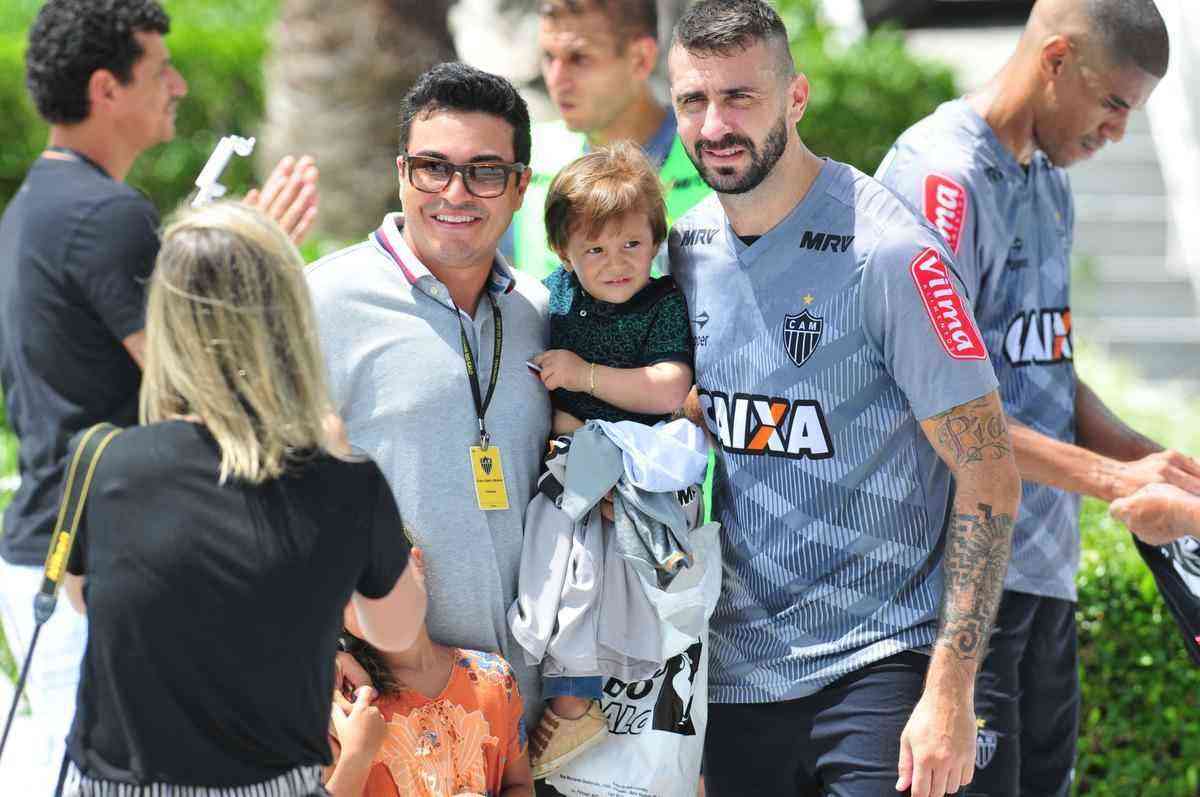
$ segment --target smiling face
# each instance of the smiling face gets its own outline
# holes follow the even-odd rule
[[[787,148],[806,106],[808,90],[806,79],[801,75],[789,79],[779,71],[780,60],[771,52],[768,44],[761,41],[730,55],[692,53],[677,45],[672,48],[669,58],[672,97],[678,124],[678,131],[690,157],[704,181],[718,193],[739,194],[753,190],[768,176]]]
[[[594,235],[582,228],[572,231],[567,243],[564,266],[575,274],[585,291],[595,299],[615,304],[625,303],[648,284],[655,249],[649,216],[646,212],[631,211],[613,219]]]
[[[650,72],[642,67],[643,53],[647,46],[657,51],[653,40],[648,38],[621,46],[608,18],[599,11],[589,10],[582,13],[540,17],[539,46],[541,50],[541,71],[550,95],[569,130],[587,133],[605,130],[635,101]],[[653,54],[648,67],[653,68]]]
[[[132,79],[126,84],[113,83],[114,100],[113,106],[117,128],[122,140],[136,147],[138,151],[169,141],[175,137],[175,116],[178,102],[187,92],[187,84],[172,64],[162,35],[154,32],[134,32],[134,36],[144,53],[132,66]]]
[[[495,255],[497,243],[521,204],[529,172],[510,178],[503,194],[494,198],[480,198],[468,193],[461,174],[455,174],[443,191],[428,194],[413,186],[407,174],[405,161],[400,157],[400,197],[405,215],[404,236],[414,252],[431,271],[479,268],[490,268]],[[512,163],[514,159],[514,127],[500,117],[481,112],[435,111],[429,114],[419,114],[412,124],[408,142],[408,154],[440,159],[456,164],[479,163]]]
[[[1158,82],[1157,78],[1133,65],[1114,67],[1104,64],[1103,59],[1083,56],[1074,46],[1064,43],[1056,68],[1053,53],[1044,56],[1052,61],[1046,68],[1051,77],[1046,84],[1043,106],[1034,121],[1034,135],[1037,145],[1055,165],[1064,168],[1092,157],[1109,142],[1120,142],[1124,136],[1131,111],[1144,106]]]

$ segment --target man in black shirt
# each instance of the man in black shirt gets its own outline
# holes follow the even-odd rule
[[[21,483],[5,514],[0,546],[0,620],[12,653],[23,658],[33,630],[32,606],[59,501],[67,443],[76,432],[103,420],[124,426],[136,424],[144,332],[143,288],[159,249],[157,212],[145,196],[123,182],[139,154],[174,137],[175,109],[188,87],[171,63],[165,41],[170,19],[154,0],[48,0],[31,28],[26,59],[28,87],[40,114],[51,125],[49,144],[0,218],[0,374],[10,423],[18,436]],[[58,612],[43,630],[28,689],[35,730],[46,737],[35,744],[34,757],[45,755],[45,762],[30,761],[47,781],[29,784],[26,794],[50,792],[73,714],[80,656],[86,639],[86,624],[72,612]],[[304,236],[316,216],[316,169],[311,159],[283,159],[262,189],[246,199],[276,218],[295,241]]]

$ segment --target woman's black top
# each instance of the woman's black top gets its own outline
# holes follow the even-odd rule
[[[127,783],[169,783],[230,787],[266,781],[298,766],[330,763],[328,732],[335,652],[342,610],[354,591],[375,599],[390,592],[407,563],[409,550],[390,488],[375,463],[349,463],[318,454],[298,463],[287,476],[256,486],[231,480],[218,484],[220,449],[204,427],[181,420],[126,429],[108,446],[98,466],[69,570],[84,575],[89,631],[75,718],[68,742],[70,756],[86,776]]]

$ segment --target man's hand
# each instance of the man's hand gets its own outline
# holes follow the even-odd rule
[[[1150,484],[1169,484],[1191,493],[1200,493],[1200,461],[1172,449],[1154,453],[1137,460],[1118,463],[1111,477],[1111,500],[1128,497]]]
[[[590,392],[590,364],[572,352],[561,349],[554,349],[542,353],[532,358],[533,362],[541,368],[540,377],[547,390],[561,388],[574,392]]]
[[[1110,515],[1123,523],[1140,539],[1148,545],[1158,546],[1167,544],[1187,535],[1200,535],[1200,497],[1171,484],[1155,483],[1146,486],[1131,495],[1114,501],[1109,508]]]
[[[298,160],[291,156],[286,156],[278,162],[262,188],[249,191],[243,200],[244,204],[257,209],[274,219],[294,243],[299,244],[310,230],[316,219],[318,211],[318,192],[317,183],[319,174],[313,157],[305,155]]]
[[[973,779],[976,747],[976,724],[972,699],[958,694],[942,695],[941,690],[931,685],[926,689],[906,725],[900,740],[899,778],[895,790],[902,792],[910,788],[912,797],[940,797],[945,794],[953,794]]]

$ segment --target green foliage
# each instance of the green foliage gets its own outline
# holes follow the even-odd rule
[[[797,68],[806,74],[811,84],[810,102],[798,129],[807,146],[816,153],[852,164],[871,175],[900,133],[935,109],[938,105],[959,95],[952,72],[945,66],[919,60],[906,50],[902,34],[889,30],[878,31],[846,47],[838,46],[828,26],[817,17],[812,0],[778,0],[777,6],[788,27]]]
[[[1088,499],[1083,507],[1083,561],[1077,581],[1079,589],[1078,620],[1083,703],[1077,772],[1078,794],[1102,796],[1177,797],[1200,794],[1200,671],[1190,663],[1174,621],[1159,596],[1153,580],[1122,525],[1108,517],[1104,503]],[[1113,362],[1100,352],[1082,348],[1077,354],[1078,372],[1118,416],[1155,440],[1191,452],[1200,451],[1200,405],[1192,395],[1140,381],[1132,367]]]
[[[276,0],[223,0],[205,3],[176,1],[163,3],[172,17],[172,30],[166,40],[175,63],[189,84],[189,93],[178,108],[176,142],[147,152],[129,175],[128,182],[146,192],[160,209],[170,210],[192,190],[192,183],[220,136],[232,132],[251,134],[258,128],[263,114],[263,83],[261,65],[267,47],[267,28],[276,8]],[[38,117],[24,87],[24,54],[27,30],[40,2],[19,0],[0,13],[0,116],[6,120],[5,146],[0,151],[0,207],[4,206],[20,184],[29,165],[46,143],[46,126]],[[253,182],[251,164],[235,157],[221,181],[238,191]]]
[[[1076,774],[1079,794],[1108,796],[1179,797],[1200,793],[1200,671],[1190,663],[1175,622],[1158,595],[1153,578],[1136,551],[1125,528],[1108,517],[1103,503],[1088,499],[1083,514],[1084,545],[1083,564],[1077,581],[1079,589],[1078,611],[1082,694],[1081,732]]]

